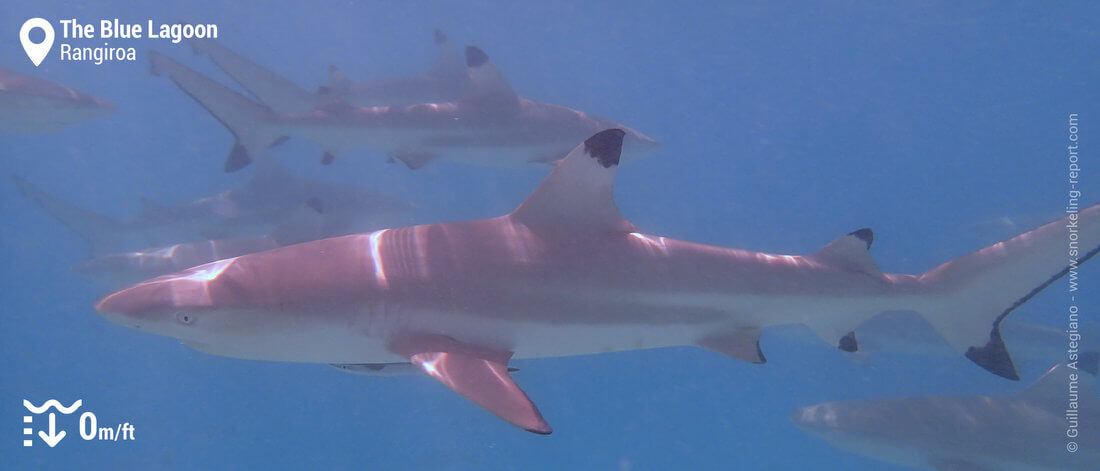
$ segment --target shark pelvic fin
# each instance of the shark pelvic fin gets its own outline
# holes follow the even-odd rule
[[[513,425],[538,434],[550,434],[552,430],[534,404],[510,377],[507,363],[513,353],[463,343],[443,335],[426,334],[406,336],[391,344],[390,351],[405,356],[412,363],[459,394]]]
[[[757,328],[743,328],[730,332],[707,336],[697,341],[695,345],[733,358],[751,363],[760,364],[767,363],[760,346],[761,329]]]
[[[876,276],[883,274],[869,254],[869,250],[873,241],[873,233],[870,229],[864,228],[850,233],[835,240],[811,256],[815,259],[842,269],[870,274]]]
[[[557,230],[579,232],[632,232],[636,229],[621,215],[614,203],[612,192],[615,171],[619,161],[625,132],[619,129],[609,129],[595,134],[577,147],[558,163],[557,167],[519,207],[511,214],[512,218],[535,229]]]
[[[505,109],[518,107],[518,96],[494,63],[485,52],[475,46],[466,46],[466,58],[467,74],[469,81],[469,88],[464,100],[483,106],[488,106]]]

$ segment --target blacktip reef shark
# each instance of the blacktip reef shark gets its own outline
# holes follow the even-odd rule
[[[1077,471],[1100,469],[1100,409],[1092,375],[1063,365],[1054,367],[1032,385],[1018,394],[1006,396],[926,397],[865,400],[825,403],[802,408],[792,414],[791,419],[798,426],[843,450],[887,462],[942,471]]]
[[[214,244],[211,254],[239,252],[246,246],[263,246],[265,236],[275,236],[282,245],[378,228],[406,218],[414,209],[413,205],[364,188],[296,177],[269,160],[258,166],[253,176],[242,186],[180,205],[163,205],[143,200],[140,214],[131,221],[119,221],[56,198],[20,177],[12,176],[19,192],[88,242],[93,259],[106,256],[131,254],[131,258],[149,263],[163,255],[188,252],[176,244],[197,243],[195,250],[201,250],[204,245]],[[111,266],[120,260],[117,256],[102,264],[94,263],[87,268]]]
[[[854,351],[858,344],[851,332],[863,322],[885,311],[911,310],[922,314],[955,349],[994,374],[1016,379],[1016,370],[998,331],[1002,317],[1066,270],[1066,222],[1055,222],[916,275],[884,274],[868,255],[873,233],[866,228],[844,235],[810,256],[776,255],[694,243],[641,233],[617,211],[611,191],[626,132],[613,128],[596,133],[574,149],[513,213],[491,219],[415,226],[321,240],[215,262],[133,285],[102,298],[95,307],[108,320],[134,329],[174,337],[203,352],[247,359],[344,364],[412,363],[463,396],[515,426],[544,435],[552,430],[539,411],[506,372],[509,359],[553,357],[671,346],[701,346],[753,364],[765,362],[759,341],[762,328],[803,323],[832,345]],[[1099,204],[1079,213],[1080,246],[1100,247],[1100,208]]]
[[[117,107],[105,100],[71,88],[22,74],[12,70],[0,68],[0,133],[31,133],[55,131],[78,122],[99,118],[113,113]]]
[[[237,139],[224,166],[226,171],[234,171],[246,166],[269,147],[280,143],[289,137],[306,139],[319,145],[323,150],[321,163],[330,163],[339,155],[354,149],[366,148],[378,150],[414,169],[438,159],[492,166],[516,166],[532,163],[550,163],[563,158],[576,143],[601,129],[620,128],[627,132],[627,150],[637,156],[657,146],[656,140],[615,123],[569,108],[533,101],[518,96],[486,54],[477,47],[466,48],[466,69],[469,79],[466,94],[458,101],[397,106],[358,107],[337,101],[321,105],[309,112],[281,113],[246,97],[156,52],[150,52],[152,74],[166,76],[230,130]]]
[[[329,84],[319,87],[315,92],[307,90],[271,70],[251,61],[212,39],[191,40],[192,49],[197,53],[206,55],[224,72],[262,103],[277,113],[304,113],[333,102],[357,106],[380,106],[451,102],[461,99],[467,93],[469,81],[465,62],[443,32],[437,29],[434,33],[436,56],[435,64],[425,73],[413,76],[392,78],[360,83],[352,82],[334,66],[329,67]]]

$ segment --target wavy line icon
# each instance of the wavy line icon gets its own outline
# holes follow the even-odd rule
[[[77,400],[68,408],[62,406],[60,402],[54,399],[47,400],[41,407],[36,407],[30,402],[24,399],[23,404],[29,411],[35,414],[40,414],[52,407],[57,409],[60,413],[68,415],[77,410],[82,404],[82,400]]]

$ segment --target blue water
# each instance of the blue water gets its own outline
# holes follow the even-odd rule
[[[309,88],[322,82],[331,63],[358,81],[418,73],[432,61],[431,30],[440,27],[458,44],[477,44],[491,55],[520,95],[609,117],[662,140],[662,149],[619,172],[614,195],[623,213],[644,231],[700,242],[780,253],[807,253],[858,227],[875,228],[873,256],[886,272],[917,273],[1026,229],[983,223],[1005,217],[1037,224],[1060,216],[1066,200],[1067,115],[1080,113],[1086,205],[1100,201],[1100,161],[1091,158],[1097,143],[1100,6],[1092,2],[923,2],[918,6],[891,6],[861,1],[781,5],[765,2],[672,6],[666,2],[274,2],[245,6],[216,2],[74,2],[14,0],[0,3],[0,65],[101,96],[119,105],[118,114],[49,134],[0,136],[2,166],[65,199],[124,220],[137,214],[139,198],[179,203],[241,184],[249,173],[221,173],[233,137],[168,81],[147,73],[146,49],[155,49],[228,83],[211,64],[181,44],[116,39],[111,45],[138,48],[139,61],[96,65],[58,62],[55,55],[35,69],[15,38],[27,17],[211,22],[219,25],[221,42]],[[861,366],[845,360],[833,347],[764,335],[767,366],[749,365],[698,349],[681,348],[518,362],[515,376],[556,430],[548,438],[518,431],[426,377],[365,378],[323,366],[246,361],[200,354],[170,339],[120,328],[97,317],[91,305],[103,289],[68,269],[86,255],[82,241],[17,194],[6,179],[0,185],[0,365],[0,468],[7,469],[838,469],[901,469],[839,451],[793,427],[787,417],[797,407],[829,400],[923,394],[1009,394],[1023,385],[987,374],[965,359],[888,355]],[[276,153],[298,174],[370,186],[421,205],[428,221],[462,220],[500,215],[514,208],[546,173],[547,168],[497,169],[438,162],[414,172],[369,151],[352,152],[332,167],[316,165],[320,152],[310,143],[291,141]],[[111,443],[78,440],[74,417],[61,418],[70,435],[57,448],[21,446],[22,399],[81,400],[104,424],[135,423],[136,441]],[[1057,327],[1064,323],[1065,287],[1060,282],[1012,316]],[[1094,288],[1078,299],[1089,317],[1100,308]],[[1085,284],[1100,272],[1084,269]]]

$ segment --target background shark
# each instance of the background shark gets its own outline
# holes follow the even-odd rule
[[[283,244],[357,232],[409,217],[414,209],[411,204],[366,189],[292,176],[272,161],[265,161],[248,181],[240,187],[180,205],[162,205],[143,200],[140,215],[128,222],[118,221],[54,198],[20,177],[12,177],[21,194],[35,202],[48,213],[85,239],[90,244],[90,255],[94,257],[140,251],[135,260],[152,260],[152,253],[182,253],[176,244],[196,241],[200,246],[222,239],[260,238],[244,245],[266,246],[263,237],[272,236]],[[219,243],[224,247],[238,247],[242,244],[224,240]]]
[[[102,99],[77,90],[22,74],[9,69],[0,68],[0,133],[30,133],[54,131],[78,122],[99,118],[112,114],[116,109],[114,105]]]
[[[146,281],[106,296],[95,307],[108,320],[132,328],[177,338],[198,351],[241,358],[339,364],[411,362],[458,393],[514,425],[539,434],[552,431],[530,399],[508,376],[508,359],[549,357],[687,345],[704,347],[744,361],[764,363],[759,341],[762,328],[803,323],[832,344],[849,351],[858,349],[853,329],[884,311],[911,310],[922,314],[955,349],[992,373],[1017,380],[1018,376],[998,330],[1006,314],[1065,272],[1065,221],[1058,221],[942,265],[919,275],[884,274],[870,259],[871,230],[861,229],[842,237],[810,256],[777,255],[704,245],[641,233],[616,210],[611,188],[626,132],[614,128],[596,133],[573,151],[513,213],[493,219],[408,227],[322,240],[220,261]],[[1083,247],[1100,247],[1100,208],[1099,204],[1079,213]]]
[[[627,150],[637,156],[656,147],[657,141],[636,131],[580,111],[518,97],[486,54],[478,48],[467,47],[466,62],[469,83],[466,94],[457,102],[423,103],[407,106],[356,107],[347,103],[333,102],[304,113],[282,113],[254,101],[158,53],[150,52],[152,74],[166,76],[229,129],[237,140],[224,166],[227,172],[245,167],[267,148],[289,137],[302,138],[318,144],[323,150],[322,163],[331,163],[335,157],[353,149],[368,148],[379,150],[415,169],[437,159],[445,159],[490,166],[515,166],[531,163],[549,163],[563,158],[575,143],[600,130],[614,127],[627,130]]]
[[[466,94],[469,83],[465,62],[442,31],[436,30],[433,35],[436,51],[436,62],[426,73],[414,76],[392,78],[369,82],[355,83],[349,80],[334,66],[330,67],[328,84],[313,92],[308,91],[270,70],[251,61],[213,40],[192,40],[191,44],[196,53],[207,55],[216,65],[262,103],[278,113],[297,113],[308,112],[323,104],[342,103],[354,106],[379,106],[450,102],[459,100]]]
[[[1100,408],[1092,374],[1058,364],[1026,390],[1012,396],[924,397],[896,399],[861,400],[818,404],[795,411],[790,418],[796,425],[844,450],[888,462],[943,471],[1024,471],[1055,470],[1078,471],[1100,467]],[[1080,436],[1067,438],[1067,411],[1071,402],[1077,407],[1071,419]],[[1073,440],[1077,446],[1077,452],[1067,452],[1067,442]],[[1070,374],[1075,374],[1076,381],[1071,382]],[[1071,394],[1071,383],[1077,387]]]

